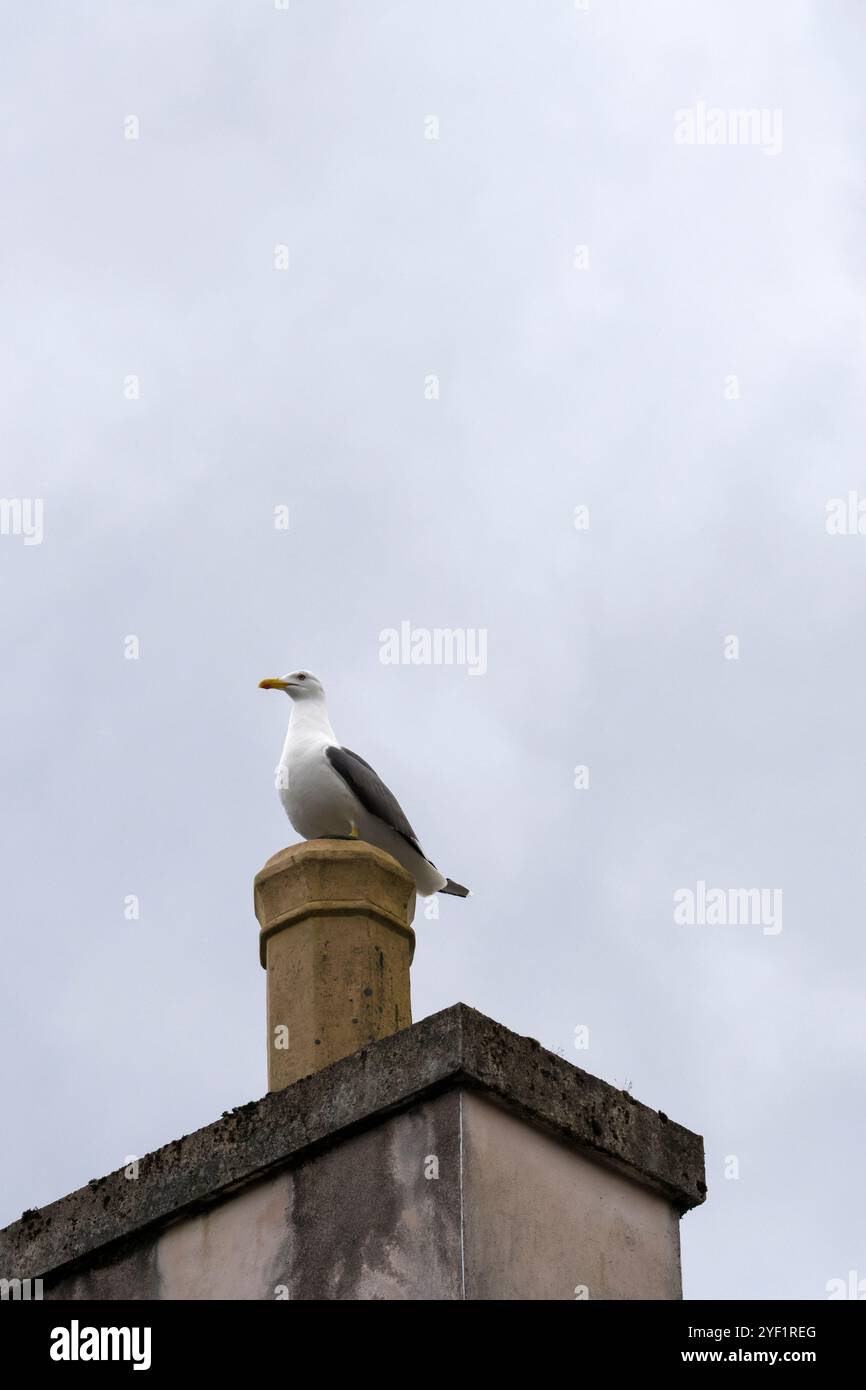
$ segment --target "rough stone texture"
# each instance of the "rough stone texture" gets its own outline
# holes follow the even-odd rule
[[[356,1051],[360,1047],[411,1025],[410,970],[415,936],[409,924],[415,901],[415,882],[390,855],[361,841],[319,840],[295,844],[272,857],[254,879],[254,903],[260,926],[260,956],[267,973],[268,1086],[273,1092]]]
[[[391,1117],[270,1177],[261,1179],[141,1240],[139,1246],[119,1254],[110,1248],[93,1264],[45,1280],[44,1298],[57,1300],[129,1298],[151,1300],[451,1300],[461,1297],[460,1224],[460,1096],[452,1091]],[[425,1177],[429,1155],[436,1155],[442,1174],[437,1181]]]
[[[120,1252],[110,1246],[93,1264],[45,1280],[46,1299],[299,1300],[472,1300],[675,1299],[680,1297],[678,1219],[666,1197],[597,1162],[475,1092],[460,1087],[396,1113],[281,1172],[252,1183],[202,1211],[193,1212]]]
[[[619,1292],[606,1256],[603,1215],[609,1213],[616,1269],[624,1270],[627,1251],[658,1272],[655,1297],[672,1297],[679,1266],[671,1243],[672,1217],[705,1200],[702,1140],[696,1134],[460,1003],[320,1071],[142,1159],[138,1179],[129,1180],[121,1169],[0,1231],[0,1275],[42,1278],[63,1297],[75,1297],[74,1289],[105,1289],[98,1297],[263,1297],[281,1272],[293,1298],[543,1297],[547,1294],[515,1293],[504,1275],[500,1293],[483,1293],[493,1269],[517,1254],[530,1272],[557,1258],[556,1288],[593,1283],[590,1297],[647,1296]],[[467,1146],[459,1171],[465,1231],[476,1261],[455,1287],[454,1217],[453,1152]],[[225,1255],[253,1229],[258,1256],[236,1260],[236,1286],[259,1292],[207,1293],[232,1286]],[[579,1226],[561,1227],[584,1179],[583,1215]],[[419,1176],[419,1161],[431,1155],[439,1159],[440,1179]],[[547,1193],[549,1220],[529,1200],[540,1184]],[[201,1291],[170,1294],[167,1289],[187,1289],[195,1267]],[[541,1216],[549,1232],[537,1247],[532,1233]],[[510,1122],[505,1132],[489,1114],[494,1104]],[[430,1281],[427,1294],[419,1289],[419,1261]],[[203,1250],[217,1252],[203,1274]],[[453,1102],[463,1094],[460,1118],[454,1119]],[[503,1190],[484,1175],[498,1171]],[[497,1156],[497,1134],[507,1150]]]

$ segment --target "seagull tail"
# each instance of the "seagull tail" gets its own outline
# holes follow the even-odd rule
[[[455,882],[449,878],[444,886],[439,891],[444,894],[457,896],[463,898],[465,898],[472,895],[471,890]]]

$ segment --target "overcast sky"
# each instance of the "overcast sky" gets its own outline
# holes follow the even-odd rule
[[[443,2],[208,0],[47,3],[6,7],[0,53],[4,441],[0,492],[9,503],[0,537],[3,648],[2,1210],[3,1224],[265,1092],[264,993],[250,885],[264,859],[294,839],[272,784],[289,704],[256,682],[302,665],[322,677],[337,735],[371,762],[397,793],[431,857],[475,897],[441,900],[438,922],[419,916],[413,990],[416,1019],[462,999],[705,1135],[709,1201],[682,1222],[685,1296],[824,1299],[830,1279],[866,1278],[862,1185],[864,1146],[864,535],[828,531],[828,501],[866,496],[864,412],[863,8],[854,0],[589,0]],[[485,637],[487,666],[382,663],[382,632],[403,624]],[[725,894],[761,887],[782,913],[732,925],[674,921],[674,894],[702,883]]]

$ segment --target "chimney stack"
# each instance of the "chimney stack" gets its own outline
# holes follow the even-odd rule
[[[415,883],[390,855],[361,841],[320,840],[294,845],[271,858],[254,880],[268,999],[268,1095],[141,1159],[140,1181],[130,1182],[126,1166],[0,1231],[0,1272],[8,1280],[43,1280],[46,1300],[256,1300],[673,1300],[682,1298],[678,1218],[707,1196],[702,1139],[676,1122],[461,1003],[412,1025],[409,987]]]
[[[260,960],[267,973],[268,1091],[277,1091],[373,1042],[412,1025],[409,975],[416,937],[410,924],[414,915],[415,883],[389,854],[360,840],[321,839],[294,844],[271,857],[253,881],[255,910],[260,927]]]

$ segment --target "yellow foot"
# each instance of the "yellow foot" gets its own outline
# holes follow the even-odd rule
[[[359,832],[357,827],[355,823],[351,823],[351,828],[350,833],[348,838],[353,839],[359,839]]]

